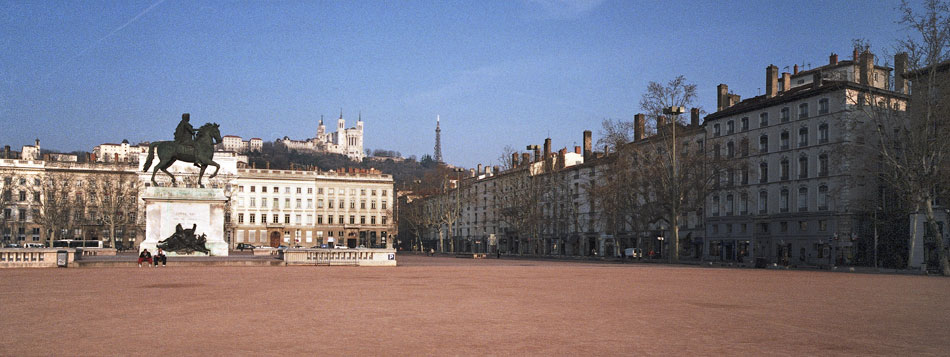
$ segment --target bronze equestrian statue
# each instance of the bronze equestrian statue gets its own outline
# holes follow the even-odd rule
[[[175,140],[154,142],[149,145],[148,154],[143,171],[147,172],[151,166],[157,149],[159,161],[154,167],[151,179],[152,183],[157,186],[155,175],[160,169],[171,177],[172,185],[176,187],[176,178],[166,169],[177,161],[189,162],[200,168],[198,183],[200,187],[204,187],[201,181],[207,166],[215,166],[215,171],[208,178],[215,178],[221,165],[213,161],[214,145],[222,141],[218,123],[207,123],[195,130],[189,122],[190,117],[189,113],[183,113],[181,121],[175,131]]]

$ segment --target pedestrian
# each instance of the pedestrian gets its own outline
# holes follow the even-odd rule
[[[150,268],[152,263],[153,262],[151,253],[146,249],[142,249],[144,250],[140,253],[138,260],[138,266],[142,268],[142,262],[145,261]]]
[[[497,259],[500,259],[501,255],[500,253],[500,249],[496,249],[496,253]]]
[[[153,258],[154,262],[154,264],[157,268],[160,260],[161,262],[163,267],[166,266],[167,259],[166,256],[161,248],[159,248],[156,254]]]

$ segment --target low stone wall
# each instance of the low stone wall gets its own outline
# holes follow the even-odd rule
[[[281,257],[287,265],[327,265],[331,266],[338,265],[361,266],[396,266],[395,249],[287,249],[280,253]]]
[[[52,248],[0,248],[0,268],[48,268],[57,267],[57,252],[61,250],[67,251],[67,266],[76,267],[75,260],[77,253],[76,249]]]

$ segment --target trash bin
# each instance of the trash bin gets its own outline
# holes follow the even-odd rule
[[[57,253],[57,266],[59,267],[63,267],[63,268],[67,267],[68,261],[68,251],[64,250],[58,250]]]

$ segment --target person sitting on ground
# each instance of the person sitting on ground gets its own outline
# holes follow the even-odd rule
[[[141,267],[143,261],[147,261],[149,265],[153,262],[151,253],[146,249],[142,249],[144,250],[140,253],[138,260],[138,266]]]
[[[154,257],[154,264],[157,268],[160,260],[162,264],[162,266],[166,266],[167,259],[166,256],[161,248],[159,248],[155,256]]]

